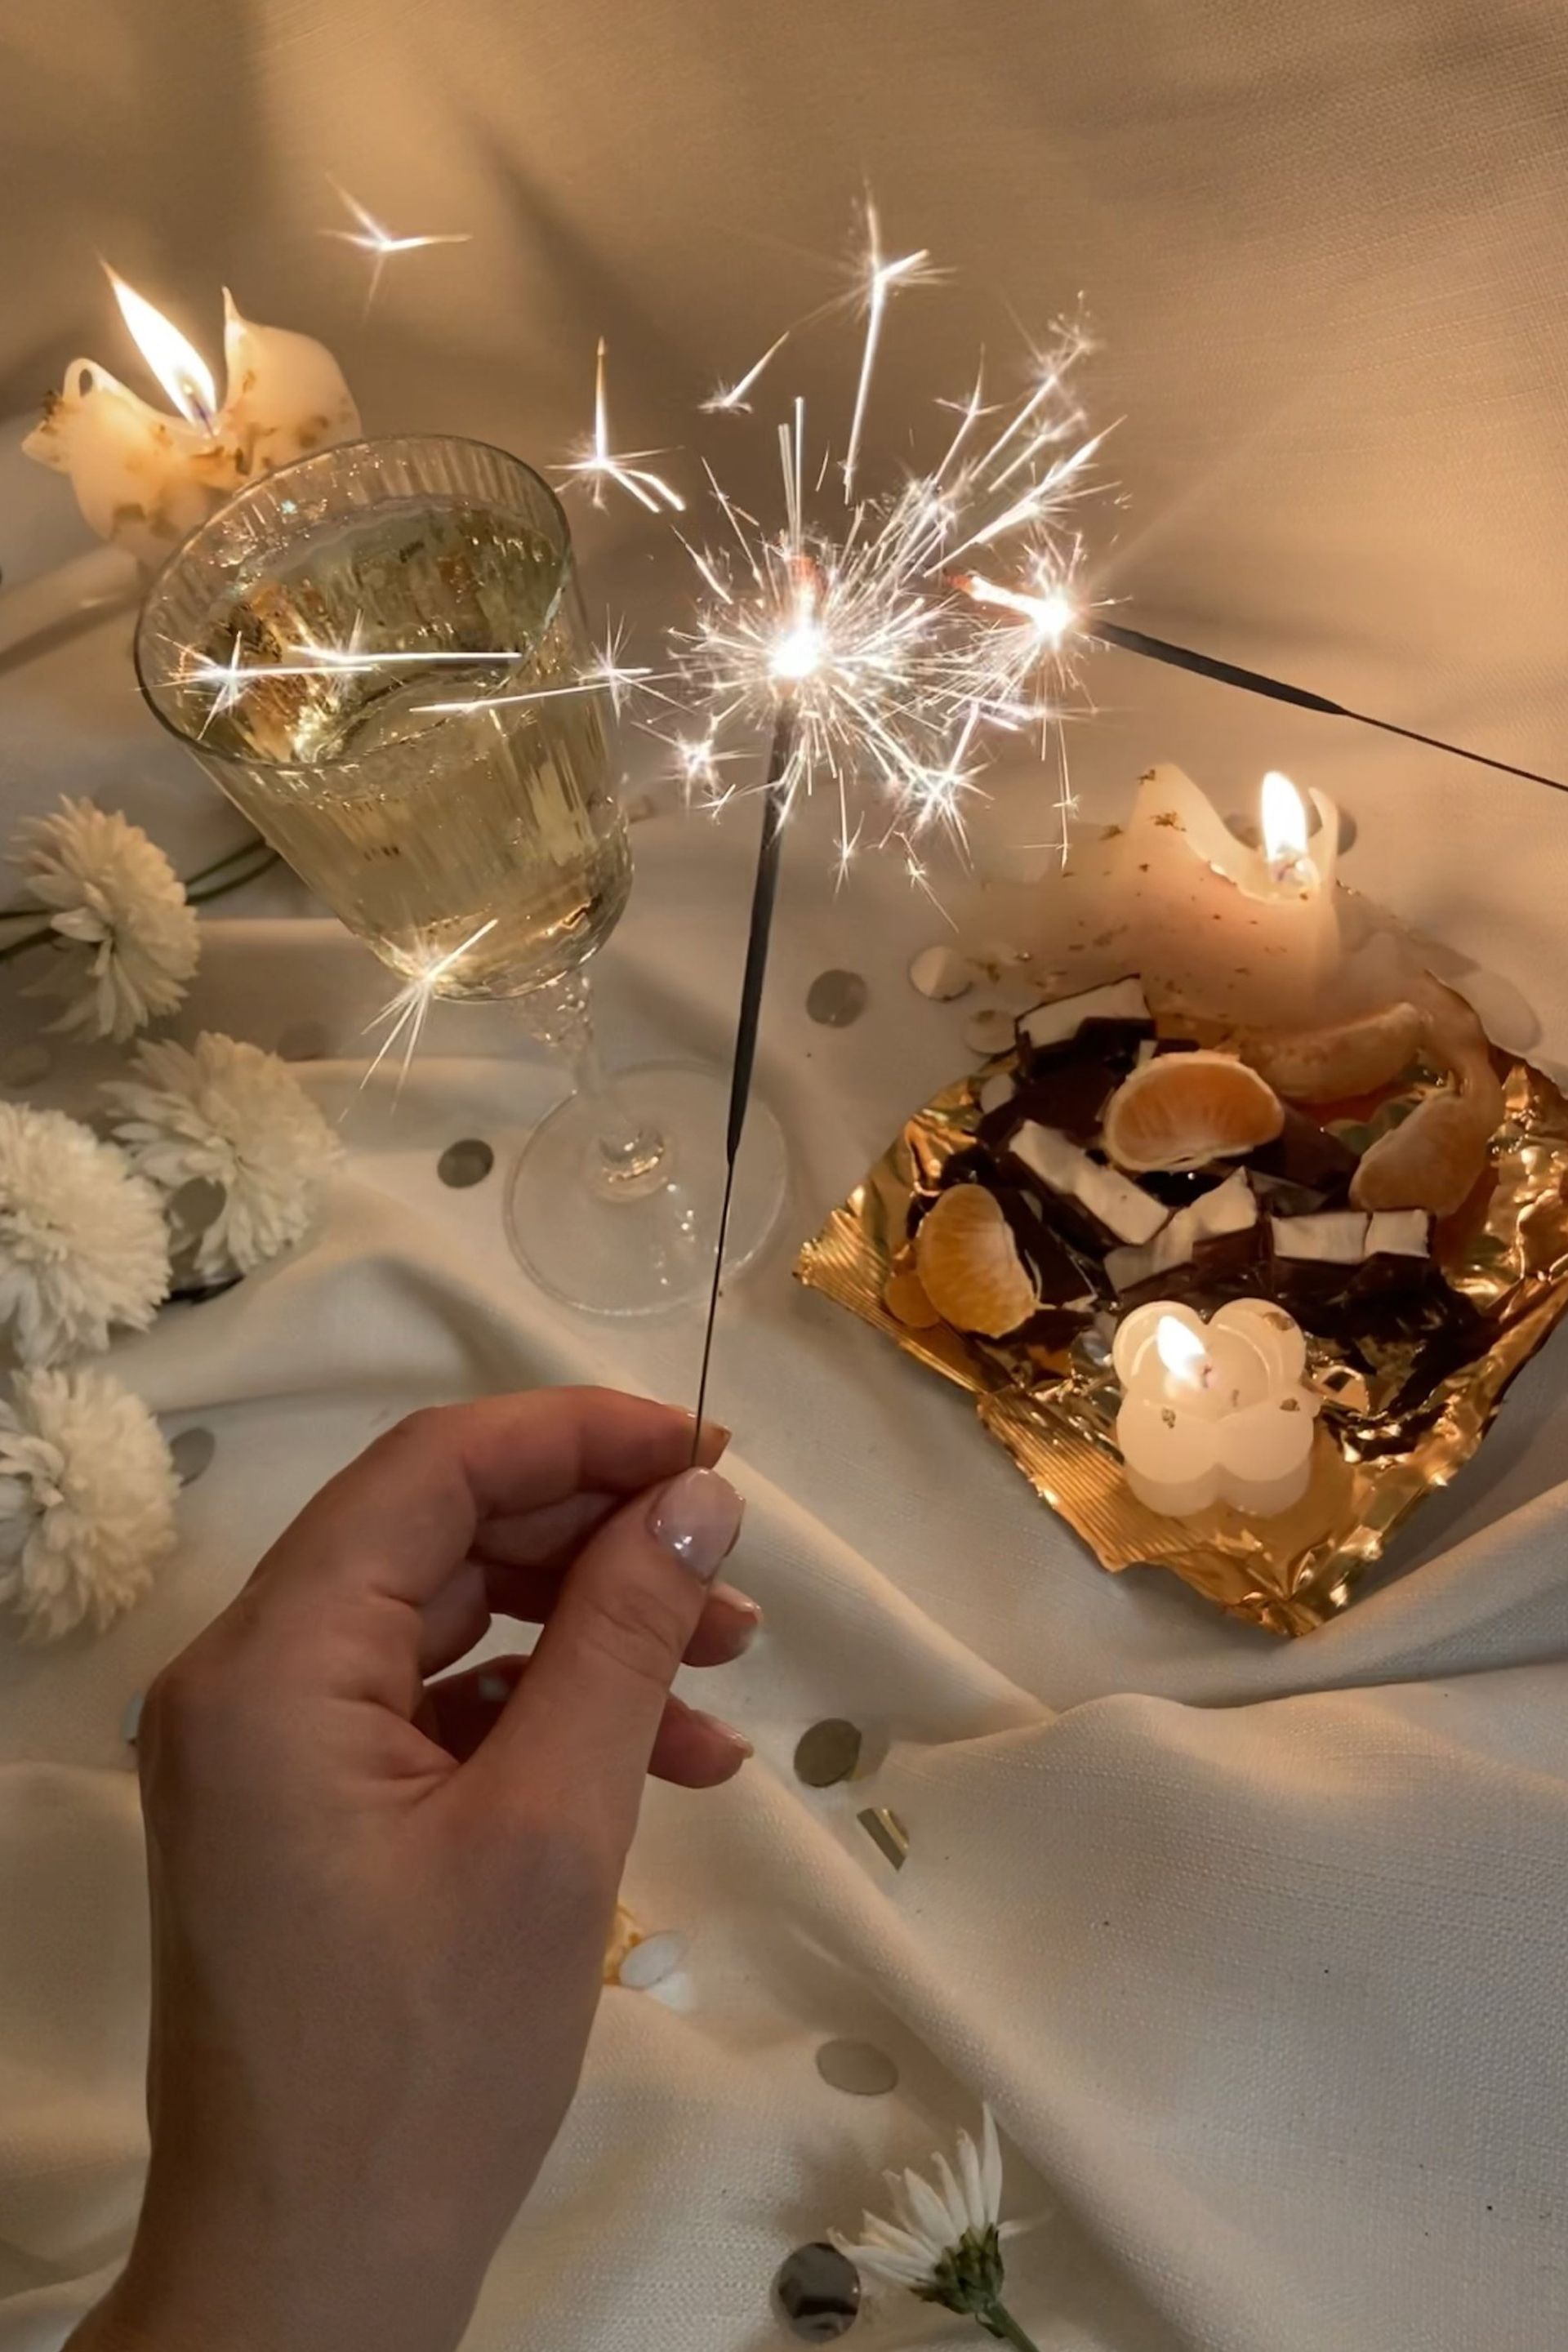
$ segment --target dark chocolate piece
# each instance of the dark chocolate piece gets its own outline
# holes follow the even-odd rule
[[[1347,1200],[1350,1181],[1359,1162],[1353,1150],[1295,1106],[1285,1104],[1282,1132],[1270,1142],[1255,1148],[1247,1156],[1248,1167],[1304,1192],[1316,1193],[1321,1205],[1333,1207]]]

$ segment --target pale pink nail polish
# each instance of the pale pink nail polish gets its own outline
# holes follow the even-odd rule
[[[656,1540],[703,1583],[711,1583],[738,1537],[744,1506],[740,1494],[714,1471],[694,1467],[674,1479],[657,1496],[649,1512],[649,1529]]]

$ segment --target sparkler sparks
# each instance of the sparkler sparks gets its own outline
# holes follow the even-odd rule
[[[649,511],[658,512],[661,506],[677,512],[684,510],[686,501],[663,478],[648,469],[645,460],[664,454],[657,449],[616,455],[610,451],[605,392],[606,343],[602,336],[597,344],[594,430],[583,454],[560,468],[566,477],[591,482],[595,505],[603,507],[605,484],[616,484]]]
[[[760,730],[787,703],[795,721],[786,793],[826,779],[839,795],[838,861],[841,875],[863,833],[864,816],[851,816],[851,794],[868,782],[887,810],[880,838],[910,845],[932,827],[962,841],[965,804],[979,789],[984,730],[1040,723],[1043,751],[1059,714],[1066,650],[1078,621],[1071,586],[1079,554],[1065,519],[1083,492],[1099,436],[1088,436],[1066,378],[1079,342],[1074,329],[1037,368],[1025,394],[988,405],[981,377],[961,403],[941,460],[885,499],[856,501],[847,522],[818,526],[808,511],[805,422],[800,404],[780,434],[783,527],[762,525],[706,470],[724,534],[716,546],[681,538],[701,582],[694,621],[670,634],[676,666],[690,700],[705,711],[707,760],[731,723]],[[982,546],[1005,553],[1012,541],[1026,591],[954,571],[955,559]],[[905,265],[877,263],[883,282],[897,283]],[[1072,799],[1064,773],[1056,804],[1065,821]],[[868,380],[863,359],[857,423],[863,421]],[[924,255],[907,257],[910,275],[924,266]]]
[[[768,348],[746,373],[733,385],[718,387],[713,394],[701,404],[703,414],[749,412],[751,404],[745,396],[758,382],[769,363],[790,338],[787,329]]]
[[[864,294],[867,325],[851,425],[842,469],[845,505],[851,505],[864,424],[889,294],[894,286],[933,282],[940,274],[927,267],[930,256],[922,250],[886,262],[881,256],[879,219],[874,204],[868,198],[865,207],[867,247],[864,262]]]
[[[389,259],[395,255],[428,247],[470,242],[469,233],[447,233],[396,236],[387,229],[355,198],[334,180],[329,183],[359,227],[354,229],[327,228],[321,235],[353,246],[373,256],[364,310],[368,317]]]
[[[401,1036],[406,1040],[395,1095],[400,1096],[410,1069],[428,1011],[442,979],[499,924],[500,917],[491,918],[449,951],[430,958],[367,1024],[364,1034],[387,1024],[387,1033],[362,1077],[359,1090],[363,1092]]]

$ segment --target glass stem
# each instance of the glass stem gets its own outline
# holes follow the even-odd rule
[[[608,1194],[633,1194],[653,1190],[662,1180],[667,1150],[663,1137],[626,1106],[615,1080],[605,1073],[600,1055],[593,1016],[591,983],[582,968],[520,1000],[531,1033],[563,1054],[571,1069],[573,1096],[595,1110],[595,1137],[585,1177],[594,1190]]]

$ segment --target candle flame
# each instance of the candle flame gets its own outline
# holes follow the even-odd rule
[[[1203,1339],[1175,1316],[1164,1315],[1157,1322],[1154,1335],[1156,1351],[1166,1371],[1173,1378],[1195,1388],[1201,1387],[1208,1360]]]
[[[189,422],[210,428],[218,408],[216,383],[205,362],[179,330],[131,286],[105,265],[120,310],[142,356],[180,414]]]
[[[1309,835],[1307,808],[1301,794],[1286,774],[1271,771],[1263,777],[1260,794],[1260,827],[1265,856],[1272,868],[1287,872],[1302,865],[1307,856]]]

